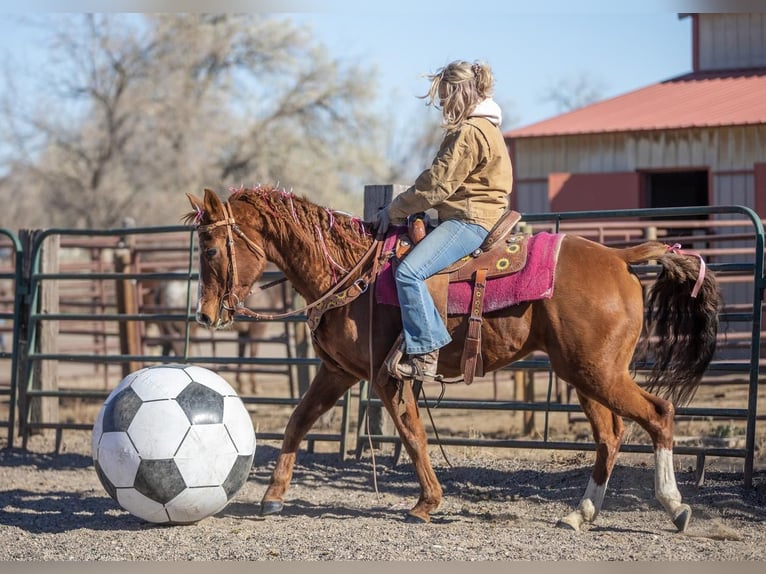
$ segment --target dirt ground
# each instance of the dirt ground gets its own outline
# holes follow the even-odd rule
[[[602,512],[594,523],[577,533],[555,528],[556,522],[576,505],[589,479],[592,452],[446,446],[450,466],[435,445],[430,455],[444,490],[444,502],[429,524],[408,524],[403,517],[419,496],[414,471],[405,454],[395,465],[392,445],[386,443],[375,450],[375,463],[366,449],[357,460],[352,443],[342,460],[335,443],[316,443],[316,452],[300,451],[284,511],[278,516],[260,517],[257,510],[278,453],[279,442],[259,439],[250,479],[231,503],[220,513],[189,526],[154,526],[123,511],[106,493],[97,479],[90,454],[90,432],[65,430],[59,455],[50,434],[32,436],[28,450],[1,448],[0,457],[0,560],[16,561],[91,560],[137,561],[259,560],[268,561],[317,560],[409,561],[600,560],[637,561],[766,560],[766,465],[760,428],[753,488],[744,488],[741,459],[708,458],[704,484],[696,486],[694,456],[676,456],[675,465],[680,492],[695,512],[687,533],[679,534],[653,497],[653,457],[649,454],[622,453],[611,480]],[[524,423],[522,413],[435,410],[434,419],[441,436],[519,437]],[[719,440],[734,445],[743,438],[736,421],[688,420],[677,423],[678,441]],[[512,382],[488,379],[447,390],[447,399],[467,394],[475,398],[512,399]],[[590,439],[587,423],[564,413],[550,415],[549,438]],[[258,433],[284,427],[290,406],[250,405]],[[699,400],[715,400],[719,406],[741,402],[743,387],[703,387]],[[62,405],[64,417],[82,417],[99,406],[74,402]],[[261,393],[284,392],[284,379],[263,378]],[[536,413],[532,438],[539,438],[544,428],[544,414]],[[339,408],[318,427],[337,427]],[[629,428],[629,439],[641,442],[643,432]],[[544,381],[535,392],[544,399],[549,389]]]
[[[695,513],[687,533],[679,534],[653,497],[653,471],[650,455],[623,455],[613,475],[602,513],[594,524],[577,533],[555,528],[556,521],[576,505],[588,480],[591,454],[540,452],[531,459],[506,450],[483,449],[471,456],[448,448],[452,466],[447,466],[437,451],[431,453],[446,498],[430,524],[404,523],[405,511],[417,500],[417,486],[411,465],[405,461],[393,467],[391,457],[380,451],[373,466],[369,455],[342,461],[336,453],[301,453],[282,515],[261,518],[257,508],[278,452],[275,443],[259,443],[250,479],[233,501],[219,514],[188,526],[156,526],[145,523],[119,508],[100,486],[90,458],[88,432],[68,432],[61,454],[51,454],[52,442],[35,436],[27,453],[14,448],[0,451],[0,560],[160,560],[393,560],[397,561],[488,560],[766,560],[766,469],[756,471],[754,488],[744,489],[741,473],[735,470],[708,470],[704,485],[694,486],[694,473],[681,456],[676,465],[679,488]]]

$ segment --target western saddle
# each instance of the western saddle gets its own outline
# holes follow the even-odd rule
[[[467,384],[471,384],[475,376],[483,376],[484,372],[481,350],[481,329],[484,297],[487,279],[512,273],[522,269],[526,261],[528,234],[510,233],[521,218],[521,214],[513,210],[508,210],[497,222],[477,250],[429,278],[426,283],[430,293],[442,317],[446,323],[447,305],[447,294],[449,283],[454,282],[473,280],[471,304],[468,319],[468,327],[461,359],[461,369],[463,373],[463,381]],[[408,232],[397,239],[392,264],[397,265],[415,245],[425,237],[428,231],[428,220],[426,214],[422,213],[408,217]]]

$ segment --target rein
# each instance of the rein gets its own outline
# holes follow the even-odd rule
[[[245,315],[257,320],[277,320],[302,314],[322,305],[336,294],[350,277],[358,273],[373,255],[377,255],[382,248],[382,241],[374,240],[371,245],[354,267],[350,270],[334,285],[316,300],[299,309],[281,313],[257,313],[241,304],[236,309],[237,314]],[[378,272],[377,257],[376,258],[371,272],[357,279],[352,283],[352,287],[357,287],[360,294],[366,292],[371,282],[373,282]],[[269,287],[283,280],[278,280],[267,285]]]

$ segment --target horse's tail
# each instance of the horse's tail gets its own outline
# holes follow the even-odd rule
[[[677,405],[685,404],[693,397],[714,354],[718,329],[718,312],[722,305],[722,299],[716,278],[710,270],[705,268],[702,258],[695,253],[682,251],[657,242],[649,242],[622,251],[627,261],[635,263],[655,259],[662,265],[662,269],[649,291],[646,302],[646,322],[648,327],[647,350],[653,360],[653,365],[647,381],[647,390],[665,397]]]

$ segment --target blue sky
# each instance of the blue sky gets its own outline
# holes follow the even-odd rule
[[[384,6],[346,0],[310,1],[306,0],[254,1],[220,0],[214,3],[201,0],[173,1],[110,0],[109,12],[154,10],[227,11],[245,8],[279,14],[311,27],[335,58],[376,67],[380,89],[376,103],[383,110],[395,110],[405,118],[416,117],[424,103],[416,97],[424,93],[428,84],[422,76],[455,59],[489,61],[496,75],[496,98],[505,110],[504,129],[532,123],[558,114],[555,104],[543,102],[545,92],[556,82],[587,75],[605,99],[691,71],[691,19],[678,16],[688,2],[664,0],[625,1],[587,0],[539,0],[530,4],[505,0],[485,2],[414,1],[389,0]],[[0,12],[0,55],[22,63],[21,68],[33,69],[41,56],[45,35],[39,30],[18,24],[20,19],[31,14]],[[104,1],[80,0],[29,0],[24,9],[34,12],[103,10]]]
[[[312,27],[334,56],[377,66],[382,87],[381,100],[391,100],[395,109],[411,110],[424,104],[415,97],[426,92],[427,82],[421,74],[432,72],[454,59],[489,61],[496,76],[496,98],[505,109],[505,116],[516,125],[525,125],[558,114],[555,104],[543,102],[546,90],[560,80],[570,80],[584,73],[598,86],[603,97],[614,96],[691,71],[691,20],[673,12],[641,13],[560,13],[492,11],[418,13],[296,13],[293,18]],[[504,128],[513,127],[506,121]]]

